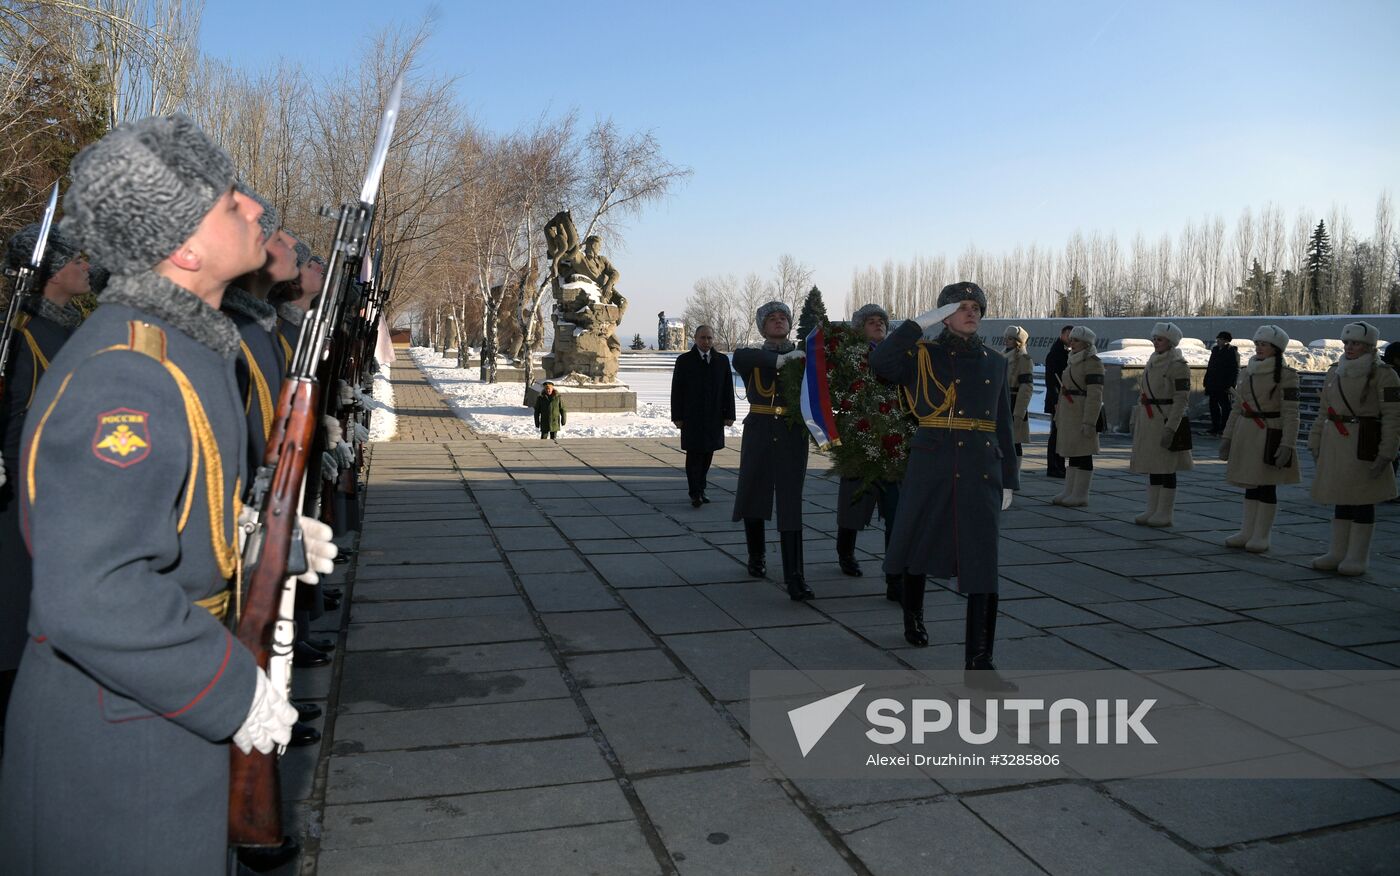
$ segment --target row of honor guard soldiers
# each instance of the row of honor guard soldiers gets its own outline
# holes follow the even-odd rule
[[[857,533],[869,524],[877,504],[886,527],[886,596],[903,607],[906,640],[919,647],[928,643],[921,614],[927,576],[954,580],[967,597],[966,664],[971,684],[1008,690],[992,664],[997,601],[997,537],[999,512],[1010,505],[1029,431],[1034,366],[1025,348],[1029,333],[1016,325],[1006,329],[1002,354],[986,349],[976,335],[987,297],[975,283],[958,283],[941,291],[937,308],[889,331],[888,314],[876,304],[858,309],[851,322],[869,341],[869,364],[896,400],[902,392],[919,424],[904,481],[856,497],[860,482],[843,479],[838,491],[837,558],[844,573],[862,574],[853,552]],[[1366,322],[1344,327],[1345,356],[1329,370],[1307,444],[1318,465],[1310,495],[1335,508],[1329,552],[1311,561],[1314,568],[1352,576],[1366,573],[1376,505],[1397,495],[1391,466],[1400,444],[1400,377],[1377,356],[1378,331]],[[806,430],[783,415],[782,367],[806,354],[789,340],[792,313],[782,302],[769,302],[755,312],[764,344],[734,351],[735,370],[743,380],[751,411],[745,419],[733,520],[745,523],[749,573],[766,575],[765,526],[776,506],[784,582],[792,600],[813,598],[803,572],[802,497],[808,450]],[[1225,544],[1255,552],[1266,552],[1277,507],[1277,484],[1298,482],[1298,374],[1282,360],[1289,338],[1281,327],[1265,324],[1254,335],[1256,353],[1241,373],[1220,450],[1229,483],[1244,488],[1243,525]],[[1172,323],[1158,323],[1151,332],[1154,350],[1145,366],[1134,421],[1129,471],[1147,476],[1147,506],[1134,523],[1155,528],[1173,525],[1178,473],[1192,468],[1189,423],[1186,418],[1191,373],[1179,348],[1182,332]],[[1071,508],[1088,505],[1103,416],[1104,371],[1091,329],[1076,325],[1067,334],[1068,353],[1053,411],[1059,453],[1066,458],[1065,486],[1051,502]]]
[[[0,677],[8,700],[0,775],[0,871],[9,874],[145,873],[196,874],[227,872],[229,745],[265,753],[295,740],[297,723],[316,711],[294,707],[229,629],[239,606],[240,515],[272,424],[272,411],[300,323],[319,287],[323,263],[283,228],[270,205],[238,182],[230,157],[185,116],[174,115],[124,124],[78,154],[42,264],[41,294],[21,318],[5,385],[0,528]],[[330,527],[306,515],[298,521],[307,552],[306,585],[332,571],[336,551]],[[82,321],[71,300],[89,290],[89,263],[111,276],[92,314]],[[321,473],[339,475],[342,461],[355,459],[338,420]],[[300,636],[297,665],[324,665],[327,645]],[[12,239],[6,256],[12,265],[32,256],[35,227]],[[291,842],[265,856],[248,855],[244,866],[273,867],[297,853]],[[303,621],[326,594],[298,603]],[[352,405],[358,392],[340,386],[340,400]]]

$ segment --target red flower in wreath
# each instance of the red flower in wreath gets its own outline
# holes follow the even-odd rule
[[[841,400],[840,405],[840,409],[843,411],[847,411],[851,410],[852,406],[852,401],[849,397]]]
[[[857,379],[851,383],[849,388],[851,392],[860,392],[866,385],[864,379]]]
[[[883,435],[882,442],[883,448],[888,452],[892,452],[898,448],[903,442],[903,436],[895,433]]]
[[[878,409],[881,414],[889,414],[892,409],[892,405],[888,402],[880,402]]]
[[[862,432],[868,431],[871,427],[871,423],[867,418],[862,418],[857,421],[856,426],[857,431]]]

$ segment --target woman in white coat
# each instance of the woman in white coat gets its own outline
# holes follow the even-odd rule
[[[1135,518],[1135,524],[1156,527],[1171,527],[1177,486],[1176,472],[1190,470],[1193,464],[1190,449],[1189,421],[1186,415],[1191,381],[1190,369],[1177,347],[1182,337],[1182,331],[1172,323],[1158,323],[1153,327],[1151,340],[1155,348],[1140,377],[1140,397],[1132,418],[1133,443],[1129,471],[1149,476],[1146,510]]]

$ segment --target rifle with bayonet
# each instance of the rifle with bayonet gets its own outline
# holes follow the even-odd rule
[[[303,506],[308,458],[320,420],[322,387],[317,382],[317,371],[334,328],[333,315],[340,311],[367,244],[381,175],[399,110],[403,76],[396,79],[379,123],[378,134],[358,201],[341,205],[318,306],[307,314],[287,376],[280,389],[275,418],[263,462],[255,475],[250,519],[242,522],[244,534],[244,598],[240,604],[236,635],[268,673],[270,683],[289,696],[294,629],[295,576],[305,571],[307,564],[298,517]],[[274,754],[244,753],[230,745],[229,840],[234,845],[277,846],[282,840],[279,784]]]
[[[7,367],[11,357],[12,347],[20,316],[31,300],[41,294],[44,278],[42,268],[57,206],[59,184],[55,182],[46,205],[35,246],[27,262],[21,266],[15,274],[14,286],[0,333],[0,397],[4,394]]]

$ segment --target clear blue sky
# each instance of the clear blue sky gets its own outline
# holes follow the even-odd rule
[[[484,126],[502,133],[575,106],[584,122],[611,115],[625,130],[653,129],[669,157],[695,174],[672,198],[630,225],[624,249],[609,252],[624,275],[620,287],[634,302],[623,330],[653,340],[656,311],[679,313],[694,281],[705,274],[767,272],[783,252],[810,264],[833,312],[842,304],[853,268],[918,255],[959,254],[970,242],[992,252],[1032,243],[1059,248],[1074,229],[1116,232],[1125,244],[1139,229],[1151,238],[1216,212],[1232,223],[1243,207],[1276,202],[1291,216],[1301,206],[1323,214],[1335,203],[1347,208],[1357,231],[1368,235],[1377,194],[1400,194],[1400,2],[1193,2],[777,3],[596,2],[572,4],[477,2],[209,2],[203,28],[203,50],[249,68],[291,56],[318,73],[341,65],[365,33],[395,22],[413,24],[432,7],[438,16],[424,66],[458,76],[462,104]],[[561,8],[566,22],[549,23]]]

